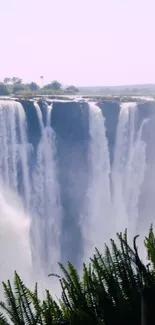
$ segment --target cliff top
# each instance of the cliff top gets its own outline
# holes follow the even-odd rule
[[[141,96],[116,96],[112,95],[104,96],[99,95],[85,96],[87,95],[81,96],[76,96],[78,95],[73,96],[55,95],[50,96],[44,95],[40,95],[36,96],[18,96],[14,97],[8,96],[0,96],[0,100],[27,100],[32,101],[36,100],[50,102],[59,101],[77,101],[81,102],[85,101],[104,102],[141,102],[139,103],[148,102],[154,102],[155,100],[155,98],[153,97]]]

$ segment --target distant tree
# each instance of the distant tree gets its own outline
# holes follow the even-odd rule
[[[57,81],[53,81],[51,84],[52,89],[55,90],[60,90],[61,88],[61,83]]]
[[[73,85],[71,85],[67,87],[66,90],[67,92],[74,93],[78,93],[79,91],[79,89]]]
[[[0,84],[0,95],[2,96],[9,95],[10,94],[9,90],[6,85],[7,84],[1,83]]]
[[[33,92],[37,92],[35,91],[39,90],[39,86],[34,82],[30,82],[32,83],[28,84],[29,89]]]
[[[13,77],[12,79],[12,83],[15,84],[21,84],[22,83],[22,79],[21,79],[17,77]]]
[[[57,81],[53,81],[53,82],[44,86],[44,88],[50,90],[57,91],[61,89],[61,83],[60,83]]]
[[[28,89],[27,85],[26,85],[19,83],[20,84],[16,83],[13,85],[13,90],[12,91],[14,94],[20,92],[20,91],[24,91]]]
[[[11,83],[11,78],[6,77],[5,79],[4,77],[4,83],[7,84]]]
[[[52,90],[52,88],[51,84],[46,84],[43,88],[45,89]]]

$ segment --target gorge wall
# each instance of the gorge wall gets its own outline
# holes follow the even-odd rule
[[[43,99],[31,100],[22,99],[18,100],[0,100],[0,184],[2,193],[4,185],[21,197],[26,210],[31,222],[30,232],[31,244],[31,252],[37,268],[42,266],[46,274],[55,268],[58,260],[65,263],[69,260],[79,268],[83,259],[90,257],[96,246],[103,250],[105,242],[118,231],[124,231],[126,226],[129,230],[129,235],[133,236],[136,232],[145,233],[155,218],[155,148],[154,144],[155,128],[155,101],[140,100],[122,101],[117,99],[92,101],[93,100],[72,100],[68,101]]]

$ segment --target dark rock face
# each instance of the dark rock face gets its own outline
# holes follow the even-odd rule
[[[100,103],[97,105],[101,108],[102,112],[103,115],[105,119],[106,133],[106,134],[108,141],[110,157],[111,164],[113,160],[113,155],[115,144],[116,138],[116,134],[118,119],[119,118],[120,106],[118,101],[114,102],[108,102]]]
[[[76,102],[55,102],[53,104],[52,117],[51,115],[52,126],[55,130],[60,136],[68,141],[72,142],[76,141],[77,142],[82,142],[88,139],[89,122],[88,109],[88,104],[84,102],[80,103]]]
[[[20,100],[21,104],[23,105],[27,120],[28,132],[28,142],[32,144],[35,149],[37,145],[41,136],[41,131],[39,122],[36,109],[34,105],[33,101]]]
[[[87,166],[89,131],[89,126],[88,103],[81,103],[71,102],[69,103],[54,103],[51,118],[52,126],[56,133],[57,149],[57,155],[59,175],[59,180],[61,191],[61,201],[63,209],[63,221],[62,244],[62,255],[64,258],[64,262],[67,259],[72,261],[78,263],[78,258],[80,259],[82,249],[82,240],[80,230],[79,219],[81,208],[84,204],[84,201],[87,188],[87,179],[88,175],[87,171],[88,167]],[[69,257],[68,251],[71,253]],[[78,246],[77,243],[81,243]]]

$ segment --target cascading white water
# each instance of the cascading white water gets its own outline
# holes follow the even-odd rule
[[[98,106],[95,103],[91,102],[89,104],[89,133],[90,137],[89,154],[89,178],[87,195],[85,212],[84,217],[81,222],[84,240],[84,257],[89,258],[94,251],[95,246],[102,250],[104,246],[104,241],[110,237],[111,233],[113,224],[112,213],[110,185],[110,163],[108,145],[106,135],[105,122],[103,117],[102,112]],[[108,228],[107,225],[107,216],[108,218]],[[107,231],[110,230],[110,233]]]
[[[89,103],[89,132],[90,136],[89,155],[89,179],[86,203],[86,209],[82,219],[81,226],[84,239],[84,257],[88,258],[94,250],[94,245],[102,251],[104,245],[111,237],[115,237],[116,232],[124,231],[127,227],[131,240],[136,233],[139,214],[138,208],[140,195],[140,190],[143,183],[146,167],[146,145],[142,139],[142,133],[144,125],[148,122],[144,120],[139,129],[140,130],[136,130],[135,123],[135,118],[137,107],[136,103],[125,103],[121,104],[117,129],[113,163],[110,166],[110,154],[107,141],[104,117],[99,107],[93,103]]]
[[[135,125],[135,117],[137,106],[135,103],[122,103],[120,109],[120,113],[117,130],[115,150],[112,174],[113,200],[114,213],[115,213],[116,230],[121,231],[127,228],[132,239],[132,237],[136,234],[136,230],[138,214],[138,205],[139,201],[140,189],[144,179],[145,167],[145,143],[143,142],[141,137],[144,123],[143,122],[138,132],[136,132]]]
[[[7,102],[3,101],[2,103],[1,101],[0,118],[0,153],[1,151],[0,160],[0,174],[1,184],[3,181],[6,185],[10,186],[10,182],[14,188],[15,189],[17,189],[17,170],[16,166],[17,162],[16,147],[16,141],[17,135],[15,127],[16,121],[15,122],[16,116],[16,110],[12,102],[11,103],[10,108]],[[10,162],[8,159],[9,155],[11,157]],[[8,139],[11,139],[11,143],[8,142]],[[10,180],[10,176],[11,174],[11,178]]]
[[[59,193],[59,188],[57,180],[55,158],[55,135],[50,123],[52,107],[47,105],[46,124],[44,128],[43,120],[41,110],[37,103],[34,104],[38,118],[41,131],[41,137],[37,149],[34,167],[31,165],[31,175],[30,177],[29,162],[34,151],[28,142],[27,133],[27,125],[26,116],[22,105],[17,101],[0,101],[0,216],[0,241],[1,245],[0,257],[2,266],[0,273],[0,280],[5,280],[8,278],[12,278],[14,270],[20,273],[20,276],[30,284],[33,278],[38,279],[37,275],[46,281],[48,273],[57,271],[57,262],[60,261],[60,242],[61,220],[61,211]],[[46,261],[42,260],[44,255]]]
[[[43,118],[42,113],[40,107],[37,102],[34,102],[34,106],[36,109],[37,114],[39,122],[39,123],[41,130],[41,135],[43,133],[44,127]]]
[[[35,245],[36,265],[40,267],[43,262],[42,258],[45,257],[47,263],[46,274],[50,273],[52,269],[55,273],[58,268],[58,261],[60,261],[60,243],[61,221],[61,210],[59,192],[59,188],[57,178],[57,174],[55,162],[55,135],[50,125],[50,122],[52,107],[47,105],[47,113],[46,124],[45,129],[43,125],[43,121],[40,109],[37,103],[35,106],[37,109],[41,130],[42,135],[37,151],[37,155],[36,166],[34,170],[33,177],[33,217],[35,220],[35,225],[34,227],[36,232]],[[36,246],[37,248],[37,255],[36,252]],[[40,254],[42,255],[40,260]],[[40,233],[40,229],[42,230]]]
[[[29,170],[28,158],[29,152],[29,147],[27,137],[27,129],[26,116],[23,108],[21,104],[19,103],[15,103],[15,109],[17,110],[17,114],[19,126],[20,143],[19,150],[19,158],[21,162],[22,166],[23,182],[23,192],[26,210],[29,211],[31,195],[31,188]]]
[[[23,171],[23,176],[25,183],[25,187],[27,184],[27,170],[28,166],[25,160],[26,153],[25,152],[24,126],[23,120],[24,118],[24,113],[21,103],[6,101],[1,101],[0,104],[0,259],[1,263],[0,274],[0,280],[6,280],[12,277],[15,270],[19,272],[25,281],[30,284],[32,277],[32,266],[30,240],[29,236],[30,224],[30,219],[26,214],[18,194],[18,164],[20,158]],[[18,116],[21,124],[20,132],[17,131],[17,122]],[[25,194],[26,199],[29,198]]]

